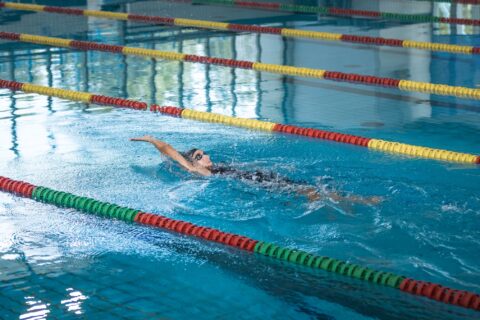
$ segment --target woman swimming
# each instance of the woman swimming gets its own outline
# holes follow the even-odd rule
[[[176,150],[170,145],[151,136],[147,135],[146,136],[129,139],[132,141],[137,141],[148,142],[152,144],[163,154],[174,160],[184,169],[189,172],[203,176],[220,175],[258,183],[264,186],[271,187],[279,187],[286,190],[290,190],[305,196],[311,201],[319,200],[324,198],[328,198],[334,201],[345,201],[364,204],[377,204],[382,201],[382,197],[363,197],[352,195],[343,196],[336,192],[330,191],[324,191],[321,193],[314,187],[302,182],[297,182],[281,176],[272,172],[252,171],[248,171],[240,170],[224,164],[213,164],[208,154],[200,149],[192,149],[185,153],[181,153]]]

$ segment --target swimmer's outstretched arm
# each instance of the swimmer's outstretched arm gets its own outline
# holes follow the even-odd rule
[[[131,138],[130,141],[135,141],[148,142],[152,144],[163,154],[169,157],[180,164],[181,167],[189,172],[196,173],[205,176],[211,175],[210,171],[204,168],[196,168],[188,161],[175,149],[169,144],[148,135],[145,136],[135,138]]]

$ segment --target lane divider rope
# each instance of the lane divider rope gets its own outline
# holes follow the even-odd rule
[[[6,192],[62,208],[76,209],[81,212],[105,218],[110,218],[166,230],[176,233],[196,237],[211,242],[215,242],[279,260],[307,267],[335,273],[403,291],[414,295],[418,295],[444,303],[480,311],[480,296],[472,292],[448,288],[438,284],[411,279],[393,273],[381,271],[325,256],[320,256],[296,249],[279,246],[272,243],[259,241],[248,237],[198,225],[192,223],[113,204],[75,195],[71,193],[63,192],[0,176],[0,190]]]
[[[421,14],[405,14],[389,12],[383,12],[367,10],[350,9],[333,7],[325,7],[301,5],[289,4],[273,2],[262,2],[235,0],[191,0],[190,3],[195,4],[200,4],[217,5],[269,10],[289,12],[300,13],[310,13],[337,16],[362,17],[366,18],[388,20],[404,22],[426,23],[424,22],[438,23],[459,24],[476,26],[480,26],[480,20],[476,19],[454,18],[450,18]]]
[[[0,88],[4,88],[16,91],[21,91],[62,98],[64,99],[102,105],[110,105],[116,107],[155,112],[177,117],[194,120],[263,131],[284,133],[308,137],[316,139],[326,140],[355,145],[371,149],[390,153],[452,162],[476,164],[480,164],[480,156],[470,154],[413,145],[377,139],[367,138],[359,136],[291,125],[287,125],[260,120],[232,117],[219,114],[198,111],[170,106],[161,106],[153,104],[149,107],[146,103],[131,100],[62,89],[48,87],[0,79]]]
[[[60,7],[4,2],[0,2],[0,6],[11,9],[74,15],[92,16],[100,18],[119,20],[127,20],[146,23],[186,27],[191,27],[215,30],[220,30],[238,32],[246,31],[250,32],[268,34],[276,34],[284,37],[303,38],[328,41],[338,41],[352,43],[359,43],[369,45],[398,47],[411,48],[422,50],[460,54],[480,54],[480,47],[469,46],[450,44],[426,42],[375,37],[333,33],[273,27],[267,27],[255,25],[236,24],[210,21],[176,18],[120,13],[104,11],[75,9]]]
[[[430,2],[442,2],[449,3],[466,4],[472,4],[476,5],[480,4],[480,0],[414,0],[412,1]]]
[[[8,32],[0,32],[0,39],[4,39],[52,46],[65,47],[83,50],[90,50],[129,55],[141,56],[162,59],[216,65],[233,68],[239,68],[284,75],[320,79],[372,86],[378,86],[391,88],[403,91],[417,92],[462,98],[480,100],[480,89],[423,82],[365,75],[291,66],[264,63],[196,55],[150,49],[130,47],[93,42],[16,33]]]

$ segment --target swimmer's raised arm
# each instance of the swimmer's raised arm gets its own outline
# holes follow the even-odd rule
[[[175,161],[179,163],[182,168],[190,172],[197,173],[205,176],[210,175],[210,171],[206,170],[202,170],[202,168],[196,168],[188,161],[175,149],[169,144],[148,135],[144,136],[135,138],[131,138],[130,141],[135,141],[148,142],[152,144],[163,154],[169,157]]]

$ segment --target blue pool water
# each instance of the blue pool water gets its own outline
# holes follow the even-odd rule
[[[266,133],[151,114],[75,102],[0,89],[0,175],[236,233],[455,288],[480,292],[480,216],[479,169],[473,165],[455,164],[370,151],[365,148],[286,135]],[[117,221],[106,220],[0,193],[0,319],[109,319],[210,318],[333,319],[478,319],[475,311],[442,304],[383,287],[320,271],[314,271],[206,242]],[[297,78],[197,64],[162,61],[95,52],[84,52],[6,41],[0,43],[0,78],[208,111],[229,115],[311,127],[464,152],[480,154],[480,107],[478,101],[402,92],[395,90]],[[446,54],[396,48],[378,48],[361,45],[286,39],[276,36],[163,27],[91,18],[2,10],[0,31],[38,34],[189,53],[473,87],[480,86],[480,57]],[[79,7],[124,12],[256,24],[312,30],[480,46],[479,29],[427,24],[398,24],[386,21],[333,18],[255,10],[151,1],[75,1]],[[129,137],[151,134],[184,151],[194,147],[205,149],[215,162],[226,162],[244,169],[274,171],[292,179],[306,181],[321,190],[326,188],[366,196],[381,195],[386,200],[377,206],[354,205],[326,200],[309,203],[305,198],[280,190],[273,192],[260,186],[221,177],[203,178],[187,175],[147,144],[129,142]],[[422,2],[382,1],[367,2],[357,0],[350,7],[386,11],[440,14],[445,7]],[[468,6],[460,6],[457,13],[468,14]],[[51,5],[64,5],[64,1],[47,1]],[[472,8],[474,18],[479,19],[477,6]]]

